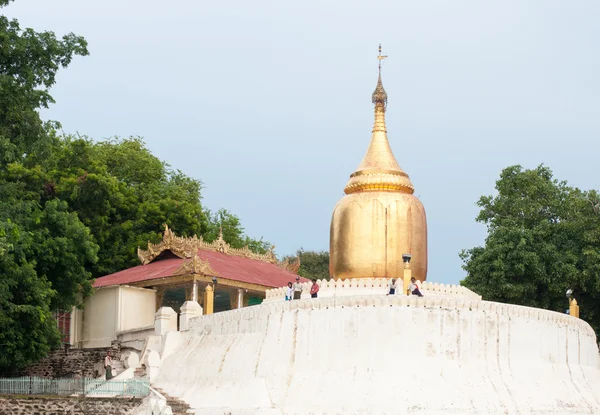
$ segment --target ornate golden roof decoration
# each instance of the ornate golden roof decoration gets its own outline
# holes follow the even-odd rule
[[[211,266],[208,260],[204,260],[199,257],[196,252],[191,259],[185,260],[181,266],[177,269],[173,275],[195,274],[199,275],[214,276],[220,276]]]
[[[283,259],[285,260],[279,262],[278,264],[280,267],[285,269],[293,273],[297,274],[301,265],[299,256],[294,259]]]
[[[180,258],[191,258],[198,249],[194,249],[196,245],[194,242],[199,240],[195,237],[191,238],[178,237],[165,224],[165,230],[163,234],[163,238],[161,242],[157,244],[153,244],[149,242],[147,250],[141,250],[138,246],[137,254],[142,264],[145,265],[151,262],[164,252],[169,251]]]
[[[162,241],[157,244],[148,242],[148,247],[145,251],[138,247],[137,253],[141,263],[145,265],[150,263],[165,251],[169,251],[180,258],[184,259],[191,258],[197,255],[197,251],[200,249],[223,253],[229,255],[267,262],[277,265],[292,272],[295,266],[288,268],[290,265],[287,261],[279,262],[274,252],[275,246],[271,246],[267,253],[263,254],[258,254],[253,252],[246,246],[240,249],[231,247],[223,238],[222,228],[220,229],[219,236],[216,240],[209,242],[204,241],[202,237],[198,238],[195,234],[193,237],[182,237],[176,236],[172,230],[166,224]],[[299,267],[299,258],[298,260],[298,269]]]

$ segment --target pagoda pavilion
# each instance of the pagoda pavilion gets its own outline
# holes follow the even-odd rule
[[[273,247],[265,254],[254,253],[247,247],[237,249],[230,246],[223,238],[222,231],[216,241],[206,242],[200,237],[178,237],[166,225],[162,241],[157,244],[149,243],[146,250],[138,249],[140,265],[96,279],[94,294],[85,301],[83,309],[72,311],[67,329],[70,344],[76,347],[107,347],[123,333],[142,330],[153,325],[156,311],[163,306],[171,307],[177,314],[185,301],[196,301],[203,307],[205,313],[218,312],[262,303],[268,289],[285,285],[296,278],[300,263],[298,257],[293,261],[277,261]]]

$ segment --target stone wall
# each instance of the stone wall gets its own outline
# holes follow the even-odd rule
[[[135,408],[141,404],[141,399],[94,398],[75,398],[41,397],[22,397],[0,396],[0,415],[128,415],[133,414]]]
[[[31,376],[47,378],[76,377],[81,377],[94,378],[100,375],[100,368],[102,367],[107,351],[111,351],[111,356],[115,359],[120,359],[120,345],[115,343],[109,348],[85,349],[75,349],[66,347],[52,352],[45,358],[35,364],[28,367],[21,371],[21,376]]]
[[[180,346],[165,356],[153,384],[171,395],[185,399],[198,415],[223,413],[246,414],[257,408],[266,411],[275,408],[286,414],[370,414],[419,412],[429,414],[462,413],[510,414],[517,413],[600,413],[600,374],[595,333],[585,321],[564,314],[533,308],[453,297],[432,297],[363,295],[276,302],[193,318],[189,332],[180,333]]]

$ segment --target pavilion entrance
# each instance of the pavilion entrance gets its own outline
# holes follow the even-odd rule
[[[185,301],[197,301],[205,311],[204,296],[206,287],[210,285],[214,288],[213,308],[213,312],[221,312],[258,304],[262,303],[264,297],[264,293],[257,290],[253,290],[244,288],[240,288],[237,282],[221,279],[215,284],[212,280],[204,281],[190,277],[183,281],[181,277],[166,278],[160,281],[161,285],[145,286],[157,290],[156,301],[156,311],[161,307],[171,307],[179,316],[181,308]]]

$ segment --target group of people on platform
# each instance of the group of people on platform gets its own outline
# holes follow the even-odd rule
[[[300,281],[300,277],[296,277],[296,283],[288,282],[285,300],[288,301],[301,299],[301,296],[303,289],[302,283]],[[311,298],[317,298],[317,294],[319,290],[319,286],[316,279],[312,279],[312,285],[310,289]]]
[[[297,300],[301,299],[301,295],[304,287],[300,281],[300,277],[296,277],[296,283],[288,282],[285,299],[286,301]],[[407,293],[421,297],[423,297],[415,278],[412,277]],[[316,279],[312,279],[312,284],[310,290],[311,298],[317,298],[318,296],[319,286]],[[389,284],[388,296],[396,294],[397,286],[397,282],[396,278],[392,278]]]
[[[423,297],[423,295],[420,291],[420,289],[414,277],[412,277],[411,282],[408,287],[408,291],[407,294],[418,295],[416,296]],[[397,280],[394,278],[392,278],[389,284],[389,286],[388,295],[392,295],[396,294],[396,291],[398,287]],[[402,282],[399,283],[402,285]]]

